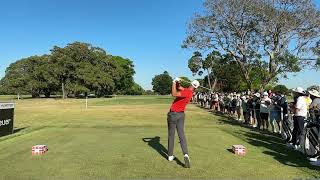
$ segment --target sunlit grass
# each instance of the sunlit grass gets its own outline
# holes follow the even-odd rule
[[[320,176],[319,168],[311,167],[305,157],[299,153],[288,150],[279,138],[267,134],[263,136],[258,132],[240,126],[232,120],[214,115],[193,105],[189,106],[186,115],[186,132],[192,164],[192,169],[186,169],[175,162],[168,162],[158,151],[167,146],[167,134],[166,117],[172,98],[168,96],[141,96],[132,97],[123,97],[100,99],[89,99],[89,108],[85,109],[85,99],[27,99],[16,101],[15,120],[15,128],[22,130],[12,135],[0,138],[0,179],[41,179],[45,178],[62,179],[136,179],[140,178],[173,179],[183,178],[188,179],[223,179],[227,178],[246,179],[278,179],[311,178]],[[47,144],[50,152],[42,156],[31,156],[31,146],[36,144]],[[243,157],[236,156],[228,150],[234,144],[242,144],[247,147],[248,153]],[[179,160],[183,160],[178,140],[176,138],[175,153]],[[160,137],[159,143],[145,143],[142,138],[152,138]]]

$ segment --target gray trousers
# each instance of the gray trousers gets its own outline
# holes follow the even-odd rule
[[[186,139],[184,131],[184,126],[185,114],[182,112],[169,112],[167,116],[168,130],[168,156],[172,156],[173,155],[174,145],[175,133],[175,129],[177,129],[178,134],[180,142],[181,147],[183,154],[188,154],[187,142]]]

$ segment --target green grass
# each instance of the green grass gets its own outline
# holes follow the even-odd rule
[[[278,179],[311,178],[320,177],[319,168],[311,166],[302,154],[288,150],[279,138],[267,134],[263,134],[240,126],[232,120],[212,114],[193,105],[189,105],[186,115],[186,132],[192,164],[192,169],[184,169],[180,162],[168,162],[163,156],[167,143],[166,114],[173,98],[166,96],[143,96],[129,97],[124,96],[110,99],[89,99],[89,109],[85,110],[85,100],[79,99],[60,100],[56,99],[27,99],[16,101],[15,126],[19,131],[12,135],[0,138],[0,179],[41,179],[45,178],[60,179],[176,179],[224,179],[228,178],[245,179]],[[36,144],[47,144],[50,152],[42,156],[31,156],[31,146]],[[242,144],[247,147],[247,155],[242,157],[232,154],[229,150],[233,144]],[[177,137],[175,147],[175,153],[180,161],[183,160]],[[153,138],[152,142],[144,142],[142,138]]]

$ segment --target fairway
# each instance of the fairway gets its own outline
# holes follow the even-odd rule
[[[186,114],[186,132],[192,165],[191,169],[183,168],[183,158],[177,137],[175,143],[175,154],[179,160],[172,162],[168,162],[165,156],[167,145],[167,132],[166,115],[173,97],[167,96],[121,96],[121,97],[101,99],[89,99],[89,108],[85,110],[85,99],[24,99],[16,102],[15,119],[15,126],[16,132],[12,135],[0,138],[0,179],[103,179],[216,179],[234,178],[239,179],[278,179],[311,178],[320,177],[320,168],[311,166],[302,154],[287,149],[280,139],[269,134],[264,134],[241,126],[232,120],[215,115],[194,105],[189,105]],[[48,153],[42,156],[31,156],[31,147],[37,144],[46,144],[49,149]],[[232,154],[229,149],[235,144],[243,144],[248,150],[247,155],[242,157]],[[7,97],[0,97],[2,100]]]

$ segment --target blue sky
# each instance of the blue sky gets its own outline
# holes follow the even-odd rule
[[[186,24],[193,14],[202,10],[202,0],[164,0],[158,1],[146,0],[48,0],[0,0],[0,7],[0,78],[4,76],[6,67],[11,63],[19,59],[33,55],[41,55],[47,53],[54,45],[63,46],[70,42],[79,41],[87,42],[103,48],[109,53],[113,55],[119,55],[130,59],[134,61],[136,73],[134,80],[146,89],[152,89],[151,81],[154,76],[166,70],[173,76],[186,76],[192,78],[192,75],[187,66],[187,61],[192,54],[192,50],[181,49],[181,44],[186,35]],[[313,84],[320,84],[319,72],[307,70],[294,76],[289,75],[289,80],[281,80],[280,83],[284,83],[291,88],[297,86],[306,87]]]

